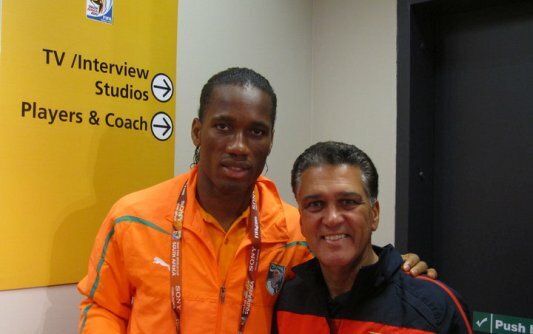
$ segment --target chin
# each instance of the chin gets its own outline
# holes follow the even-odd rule
[[[332,268],[337,267],[344,267],[353,264],[353,258],[350,257],[350,258],[342,256],[334,256],[328,255],[330,256],[318,257],[318,258],[323,267],[328,267]]]
[[[219,188],[224,192],[243,192],[250,188],[251,186],[247,183],[249,182],[237,181],[228,181],[220,184]]]

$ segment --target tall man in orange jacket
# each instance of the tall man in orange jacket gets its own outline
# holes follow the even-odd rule
[[[147,189],[125,196],[112,207],[98,234],[90,257],[88,274],[77,286],[86,299],[81,303],[79,333],[203,333],[270,333],[273,308],[283,282],[291,277],[291,268],[311,257],[299,228],[299,215],[297,209],[284,202],[280,197],[273,182],[261,175],[272,146],[277,102],[275,93],[267,80],[256,72],[243,68],[231,68],[213,76],[202,89],[198,118],[193,119],[191,135],[196,148],[195,165],[189,172]],[[412,255],[405,266],[412,267],[419,259]],[[426,265],[421,261],[413,270],[426,271]]]

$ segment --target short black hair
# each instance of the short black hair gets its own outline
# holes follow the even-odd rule
[[[366,192],[372,204],[376,202],[378,195],[378,173],[372,161],[367,154],[357,147],[353,145],[340,142],[331,141],[319,142],[309,147],[295,160],[291,173],[291,184],[294,195],[296,196],[297,189],[300,185],[302,173],[309,168],[325,165],[339,165],[346,164],[358,167],[362,173],[362,181]]]
[[[218,86],[223,85],[234,85],[241,86],[250,85],[261,90],[270,96],[272,105],[272,126],[274,127],[276,117],[277,99],[275,92],[267,79],[260,74],[249,68],[232,67],[213,75],[202,88],[200,99],[200,104],[198,112],[198,117],[202,122],[204,115],[205,109],[209,103],[213,89]]]

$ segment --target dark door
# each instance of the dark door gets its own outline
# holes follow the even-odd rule
[[[473,310],[533,319],[533,172],[533,1],[399,1],[399,58],[404,64],[399,63],[398,132],[397,231],[396,240],[401,248],[417,251],[439,270],[440,278],[461,292]]]

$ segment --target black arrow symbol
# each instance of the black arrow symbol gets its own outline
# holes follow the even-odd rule
[[[171,86],[170,85],[165,78],[163,78],[163,82],[165,85],[166,86],[154,85],[154,88],[163,89],[166,91],[163,95],[164,98],[165,96],[169,94],[171,90]]]
[[[157,124],[152,125],[157,128],[164,128],[167,129],[163,132],[162,136],[165,136],[167,133],[171,128],[171,126],[166,119],[167,118],[163,118],[163,120],[165,123],[165,125]]]

